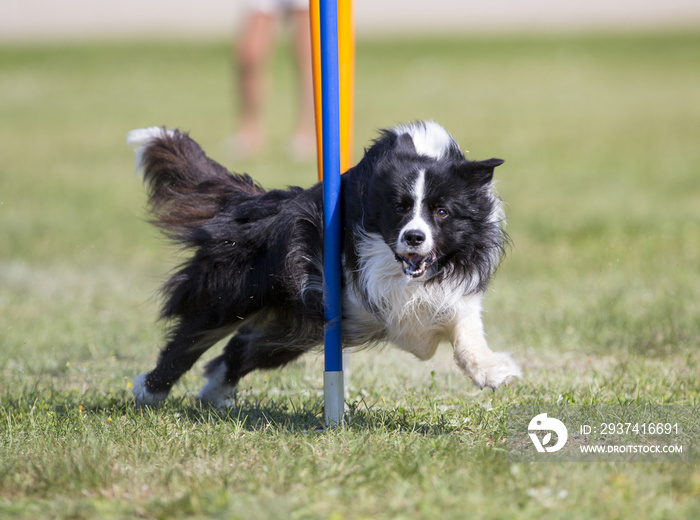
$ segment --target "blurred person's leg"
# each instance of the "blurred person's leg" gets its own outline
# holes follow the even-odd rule
[[[275,30],[275,17],[273,12],[253,10],[249,13],[247,22],[238,41],[236,53],[240,110],[240,118],[237,132],[234,138],[235,153],[245,156],[253,156],[260,152],[264,144],[266,137],[263,124],[264,114],[264,105],[267,93],[266,65],[274,42]]]
[[[297,2],[297,6],[291,10],[290,15],[293,27],[293,49],[297,68],[298,80],[298,96],[297,119],[294,131],[290,142],[291,154],[298,159],[309,159],[315,156],[316,139],[315,134],[314,103],[311,41],[309,10],[307,2],[302,2],[305,6]]]

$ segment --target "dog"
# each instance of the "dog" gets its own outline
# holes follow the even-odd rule
[[[167,236],[193,253],[165,284],[162,316],[170,325],[168,337],[154,370],[135,378],[132,390],[138,405],[155,405],[164,400],[177,380],[215,343],[233,334],[220,355],[205,367],[206,382],[199,395],[201,401],[219,407],[229,406],[238,381],[253,370],[279,368],[322,344],[324,335],[322,185],[266,191],[248,175],[233,174],[211,159],[187,133],[158,127],[132,131],[127,140],[135,148],[137,167],[143,170],[151,219]],[[451,135],[435,122],[408,123],[382,131],[366,150],[362,160],[342,176],[340,190],[342,235],[343,347],[360,347],[389,342],[423,360],[431,358],[442,340],[451,342],[457,364],[478,387],[499,387],[522,375],[510,354],[492,352],[486,343],[481,318],[482,297],[507,245],[504,210],[493,186],[493,173],[503,160],[468,161]]]

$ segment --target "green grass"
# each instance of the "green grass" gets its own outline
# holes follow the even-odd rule
[[[322,361],[314,355],[281,371],[253,374],[242,382],[236,406],[227,414],[199,408],[194,398],[202,381],[200,366],[188,375],[159,410],[134,410],[129,381],[152,366],[164,331],[156,320],[158,286],[178,257],[144,220],[144,194],[123,139],[129,129],[164,124],[188,130],[215,158],[240,171],[248,171],[269,187],[313,183],[315,165],[289,162],[283,149],[294,120],[293,69],[284,46],[271,66],[275,87],[267,116],[273,141],[266,157],[237,164],[220,145],[233,130],[234,103],[228,43],[109,44],[0,47],[0,433],[0,515],[4,518],[531,518],[699,518],[700,468],[697,463],[509,463],[503,447],[507,408],[514,405],[595,404],[699,404],[700,268],[700,33],[663,34],[359,41],[357,62],[356,158],[377,129],[411,119],[431,118],[445,125],[474,158],[502,157],[508,162],[496,171],[514,245],[491,286],[486,303],[486,329],[493,349],[511,351],[524,368],[524,381],[496,392],[476,390],[453,366],[448,346],[426,364],[391,350],[354,354],[348,394],[349,424],[340,432],[315,433],[322,422]]]

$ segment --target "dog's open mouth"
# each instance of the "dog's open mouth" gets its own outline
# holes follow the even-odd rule
[[[408,254],[404,256],[395,253],[395,258],[402,266],[404,274],[413,278],[418,278],[424,275],[429,267],[436,261],[436,256],[435,252],[431,252],[426,256],[415,254]]]

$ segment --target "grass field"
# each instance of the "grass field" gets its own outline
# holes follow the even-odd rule
[[[144,194],[124,138],[129,129],[163,124],[188,130],[217,160],[258,177],[266,187],[313,183],[315,164],[290,163],[283,150],[294,116],[293,70],[284,45],[271,66],[275,87],[268,114],[273,143],[264,158],[236,164],[220,144],[233,130],[233,89],[227,42],[13,46],[0,47],[0,512],[1,518],[239,518],[243,519],[476,518],[656,519],[700,518],[700,466],[696,463],[510,463],[503,447],[506,411],[512,405],[597,404],[700,404],[700,33],[364,41],[358,44],[356,158],[378,128],[426,117],[442,123],[475,158],[502,157],[508,162],[496,171],[514,244],[487,294],[485,321],[492,348],[511,351],[524,368],[524,380],[498,392],[478,391],[453,367],[449,346],[425,364],[391,350],[354,354],[348,391],[349,423],[342,431],[314,433],[322,422],[322,362],[314,355],[281,371],[253,374],[242,382],[236,406],[227,413],[200,408],[194,398],[201,382],[201,366],[189,373],[160,410],[135,410],[129,391],[131,377],[152,367],[164,330],[156,322],[158,285],[178,257],[144,220]]]

